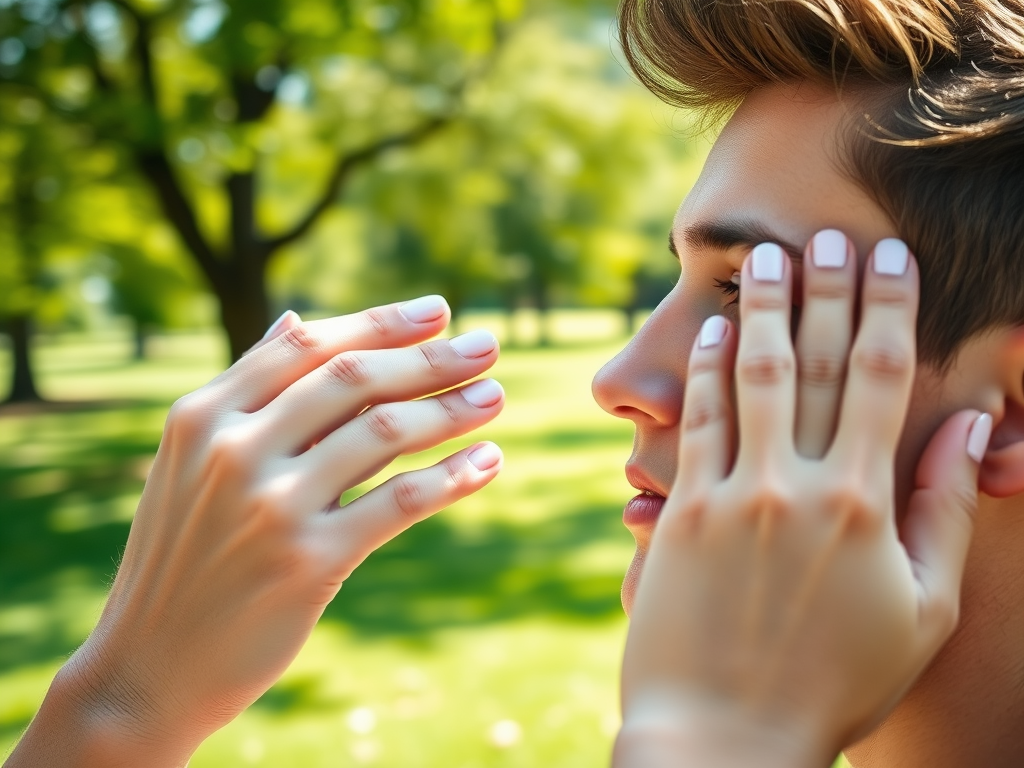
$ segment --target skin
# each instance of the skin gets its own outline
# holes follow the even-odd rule
[[[680,281],[629,345],[597,374],[593,394],[606,412],[635,422],[634,450],[629,463],[634,484],[672,501],[678,478],[681,407],[688,385],[688,352],[704,319],[719,312],[738,322],[736,310],[713,284],[740,271],[751,247],[762,238],[792,245],[791,256],[798,257],[816,232],[830,227],[848,234],[861,268],[876,241],[899,236],[894,225],[868,194],[839,170],[836,145],[858,110],[832,93],[805,85],[769,87],[750,95],[732,117],[713,148],[697,184],[679,209],[671,234],[683,267]],[[1024,661],[1018,642],[1024,629],[1024,453],[1024,332],[1004,327],[970,340],[946,375],[921,367],[912,382],[905,423],[894,459],[895,519],[903,525],[917,469],[928,441],[951,416],[966,409],[993,414],[996,430],[980,471],[976,539],[967,559],[960,624],[949,643],[883,724],[846,753],[857,768],[1024,764],[1024,743],[1019,726],[1024,714]],[[686,236],[697,224],[726,221],[756,221],[772,234],[723,248]],[[655,526],[651,524],[631,527],[638,547],[623,584],[622,597],[627,614],[632,612],[640,574],[651,551]],[[797,346],[816,337],[831,337],[818,346],[843,345],[843,333],[820,321],[802,334]],[[803,455],[820,455],[821,442],[802,434],[799,415],[794,430]],[[802,294],[802,267],[793,263],[794,296]],[[713,584],[716,576],[712,562],[701,576]],[[810,388],[797,384],[801,399]]]

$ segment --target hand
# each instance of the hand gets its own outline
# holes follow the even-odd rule
[[[174,404],[105,609],[95,631],[59,675],[56,685],[103,725],[116,760],[103,765],[183,765],[203,739],[238,715],[277,680],[303,645],[326,606],[355,567],[376,548],[416,522],[483,487],[499,473],[502,456],[494,444],[480,444],[454,454],[436,466],[398,476],[340,509],[340,494],[378,473],[399,455],[429,448],[488,423],[501,411],[505,397],[492,379],[449,390],[492,367],[498,356],[497,342],[485,331],[420,344],[446,328],[450,310],[439,296],[347,316],[302,324],[287,316],[269,337],[217,379]]]
[[[809,243],[804,263],[805,298],[795,354],[790,338],[791,264],[777,245],[759,245],[743,265],[741,305],[742,336],[723,318],[708,319],[690,355],[676,481],[657,524],[638,588],[626,647],[622,683],[624,724],[616,746],[616,766],[680,765],[688,756],[703,766],[828,766],[842,747],[877,723],[912,683],[956,627],[961,577],[973,524],[978,460],[987,441],[992,419],[976,412],[956,413],[935,435],[921,458],[905,519],[898,529],[894,505],[894,460],[914,378],[917,265],[900,241],[882,241],[871,256],[863,281],[861,319],[851,350],[857,263],[851,243],[830,230]]]

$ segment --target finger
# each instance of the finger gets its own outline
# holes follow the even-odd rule
[[[398,475],[371,491],[323,518],[327,536],[339,543],[339,564],[344,570],[343,579],[371,552],[414,524],[484,487],[500,472],[503,462],[502,452],[495,444],[486,442],[477,444],[458,453],[431,467]]]
[[[427,340],[443,330],[450,320],[450,308],[441,296],[427,296],[402,304],[393,304],[339,317],[301,323],[285,331],[243,357],[208,386],[208,393],[224,408],[253,412],[264,406],[291,384],[323,364],[333,356],[345,351],[404,347]]]
[[[860,324],[850,357],[839,423],[833,450],[836,462],[844,466],[862,466],[871,476],[880,472],[890,473],[905,418],[914,376],[916,351],[915,326],[918,302],[918,273],[915,261],[901,240],[889,239],[879,242],[870,259],[864,275]]]
[[[751,462],[759,465],[792,451],[794,430],[795,358],[790,336],[791,288],[791,264],[782,248],[772,242],[756,246],[744,264],[740,302],[741,330],[735,367],[739,442],[738,462]]]
[[[921,609],[919,613],[926,635],[936,646],[948,638],[956,624],[961,582],[973,528],[977,496],[978,468],[991,434],[992,420],[990,415],[968,410],[951,417],[932,438],[918,465],[916,476],[916,489],[911,497],[907,514],[902,524],[901,535],[917,581]]]
[[[816,234],[809,245],[803,273],[804,298],[796,346],[797,374],[796,426],[795,438],[797,453],[808,458],[820,458],[825,455],[834,435],[852,335],[853,311],[857,280],[856,255],[852,245],[843,233],[836,230],[825,230]]]
[[[268,329],[264,336],[259,341],[243,354],[243,356],[247,355],[258,349],[273,340],[286,331],[301,323],[300,315],[289,309],[280,316]]]
[[[491,379],[484,379],[455,390],[421,400],[389,403],[373,406],[329,435],[305,453],[294,459],[303,475],[309,479],[301,493],[303,509],[324,508],[336,501],[343,492],[372,477],[400,455],[422,451],[469,432],[491,421],[504,407],[504,393],[499,383]]]
[[[679,461],[675,484],[685,493],[704,494],[728,474],[733,454],[733,414],[731,402],[731,373],[736,354],[736,332],[723,316],[712,316],[705,321],[695,342],[690,358],[681,419]]]
[[[340,353],[290,386],[256,415],[260,432],[273,438],[275,452],[295,455],[338,427],[355,417],[369,405],[419,398],[457,385],[489,369],[498,358],[498,342],[490,331],[476,330],[450,340],[440,340],[404,349],[356,351]]]

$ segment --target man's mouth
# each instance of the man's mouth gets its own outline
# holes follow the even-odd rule
[[[644,490],[628,502],[623,513],[623,522],[626,527],[635,532],[635,529],[651,529],[655,524],[665,502],[665,497],[649,490]]]

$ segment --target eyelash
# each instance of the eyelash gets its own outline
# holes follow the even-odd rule
[[[728,307],[738,305],[739,299],[740,285],[730,280],[722,280],[714,277],[713,281],[715,285],[724,295],[734,297],[725,305]]]

